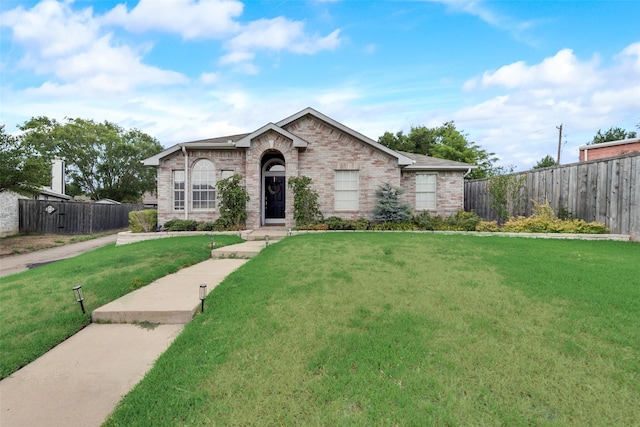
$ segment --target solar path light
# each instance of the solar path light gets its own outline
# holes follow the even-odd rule
[[[204,302],[206,297],[207,291],[207,285],[205,284],[201,284],[199,288],[199,297],[201,301],[201,312],[204,312]]]
[[[84,296],[82,288],[82,286],[75,286],[73,289],[75,295],[76,301],[80,304],[82,311],[83,314],[86,314],[85,310],[83,300],[84,302]]]

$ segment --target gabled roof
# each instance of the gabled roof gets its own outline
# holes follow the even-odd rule
[[[306,141],[280,127],[272,123],[268,123],[268,124],[236,141],[235,146],[241,148],[249,148],[252,140],[269,131],[275,132],[293,141],[293,147],[300,148],[306,148],[308,144]]]
[[[206,139],[180,143],[166,149],[161,152],[142,161],[143,165],[148,166],[159,166],[161,159],[181,150],[183,146],[189,149],[236,149],[235,142],[250,134],[240,134],[235,135]]]
[[[477,168],[477,166],[466,163],[444,159],[436,158],[424,155],[404,152],[399,152],[415,162],[411,165],[404,167],[403,170],[468,170]]]
[[[412,160],[396,151],[392,150],[385,146],[346,126],[323,114],[310,107],[308,107],[303,110],[276,123],[277,126],[284,127],[307,115],[311,115],[318,119],[327,123],[345,133],[357,139],[370,145],[379,150],[384,152],[397,159],[399,167],[400,166],[412,165]]]

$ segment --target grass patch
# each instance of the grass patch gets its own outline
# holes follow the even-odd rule
[[[185,267],[202,261],[210,257],[210,236],[193,237],[178,237],[148,241],[116,247],[112,244],[69,259],[42,266],[25,272],[0,278],[0,305],[2,313],[2,327],[0,331],[0,377],[3,378],[35,359],[88,324],[93,310],[157,279]],[[80,284],[84,291],[87,314],[83,315],[71,289]],[[215,241],[217,247],[242,242],[238,236],[219,235]]]
[[[634,425],[640,417],[640,244],[624,242],[576,241],[380,233],[334,233],[291,237],[269,247],[231,275],[209,295],[205,312],[194,319],[137,387],[125,397],[105,425],[112,426],[159,425]]]

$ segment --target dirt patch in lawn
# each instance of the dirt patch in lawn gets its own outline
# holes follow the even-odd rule
[[[84,235],[70,235],[48,234],[35,234],[11,236],[0,239],[0,258],[20,254],[24,254],[36,251],[88,240],[115,233],[122,230],[118,230],[111,233],[92,234]]]

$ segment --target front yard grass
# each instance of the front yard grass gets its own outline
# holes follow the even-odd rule
[[[636,425],[640,416],[640,243],[384,233],[333,233],[290,237],[265,249],[212,291],[206,301],[205,312],[194,319],[142,381],[125,397],[105,425],[109,426],[250,425]]]
[[[88,324],[93,310],[157,279],[185,267],[202,261],[210,257],[210,236],[196,237],[177,237],[137,243],[117,247],[112,244],[75,257],[39,267],[25,272],[0,278],[0,378],[4,378],[21,367],[34,360],[56,345],[77,332]],[[83,315],[71,288],[81,284],[85,295],[85,306],[87,314]],[[217,235],[215,241],[217,247],[242,242],[239,237],[231,235]]]

